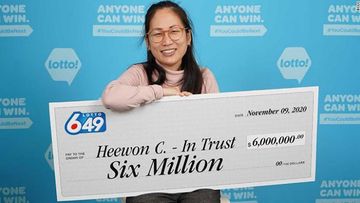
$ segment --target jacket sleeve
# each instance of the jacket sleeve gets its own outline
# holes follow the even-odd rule
[[[203,80],[203,84],[202,93],[206,93],[204,94],[211,93],[219,93],[219,89],[218,84],[214,75],[208,68],[203,68],[205,69],[202,69]]]
[[[141,65],[134,65],[121,75],[118,79],[113,81],[108,84],[103,93],[102,98],[103,105],[107,108],[118,111],[125,111],[139,106],[143,104],[149,103],[155,100],[157,100],[163,97],[163,88],[159,85],[147,85],[147,80],[146,73]]]

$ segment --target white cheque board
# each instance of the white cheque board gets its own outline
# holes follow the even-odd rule
[[[104,108],[100,101],[50,103],[50,114],[57,196],[58,200],[78,200],[130,196],[155,192],[184,192],[202,188],[220,189],[303,182],[315,180],[318,87],[251,91],[197,95],[186,97],[167,97],[160,100],[126,112],[117,112]]]

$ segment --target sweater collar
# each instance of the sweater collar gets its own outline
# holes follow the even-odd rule
[[[165,83],[170,86],[178,86],[183,82],[184,70],[181,70],[177,71],[171,70],[164,68],[166,75],[166,79]]]

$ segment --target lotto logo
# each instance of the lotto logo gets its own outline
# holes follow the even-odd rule
[[[311,65],[311,60],[305,48],[301,47],[288,47],[286,48],[285,48],[278,60],[277,65],[282,75],[285,79],[293,79],[297,80],[299,84],[300,84],[307,72]]]
[[[51,77],[54,81],[66,81],[70,86],[81,67],[81,62],[76,53],[72,48],[56,48],[51,51],[51,52],[48,58],[45,63],[45,66]]]
[[[65,128],[66,132],[72,135],[75,135],[83,133],[94,133],[105,132],[106,130],[106,122],[105,113],[101,112],[91,112],[85,113],[77,112],[73,112],[73,113],[69,118],[65,124]]]

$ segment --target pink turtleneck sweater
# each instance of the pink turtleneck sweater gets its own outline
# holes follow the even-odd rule
[[[181,80],[182,80],[184,71],[172,71],[165,68],[166,74],[166,81],[162,86],[158,85],[149,85],[148,82],[146,73],[142,64],[137,64],[132,66],[121,75],[118,79],[113,81],[109,83],[103,93],[102,97],[102,101],[105,107],[113,110],[122,111],[128,110],[153,101],[160,99],[164,96],[163,93],[163,87],[181,87],[182,83]],[[203,78],[203,84],[201,93],[215,93],[219,92],[218,86],[215,77],[209,69],[205,68],[201,70]]]

